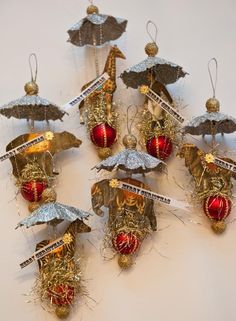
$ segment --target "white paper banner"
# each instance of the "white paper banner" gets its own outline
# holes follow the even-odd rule
[[[225,169],[233,172],[236,173],[236,165],[228,162],[212,155],[212,163],[213,163],[218,166]]]
[[[161,108],[172,116],[175,120],[181,124],[185,121],[185,118],[180,114],[170,105],[165,101],[157,94],[147,86],[142,86],[140,87],[140,91],[143,95],[144,94],[149,98],[160,105]]]
[[[0,162],[1,162],[20,153],[24,150],[45,140],[46,139],[44,135],[45,134],[43,134],[39,136],[22,144],[15,148],[11,150],[4,154],[5,155],[0,156]]]
[[[120,181],[116,181],[119,183],[117,187],[128,191],[138,195],[140,195],[146,198],[154,200],[159,201],[170,206],[171,206],[187,211],[189,211],[188,206],[185,202],[179,201],[162,195],[136,186],[131,184]]]
[[[109,75],[107,73],[103,73],[102,75],[93,82],[76,97],[64,105],[63,108],[68,108],[80,103],[82,101],[87,97],[94,91],[99,87],[106,81],[109,79]]]
[[[31,257],[20,264],[20,267],[23,268],[27,266],[36,260],[38,260],[49,254],[52,251],[64,245],[65,244],[62,236],[61,238],[59,238],[55,241],[51,243],[37,251],[33,253],[33,254]]]

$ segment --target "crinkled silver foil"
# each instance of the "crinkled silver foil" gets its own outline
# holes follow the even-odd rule
[[[119,169],[127,171],[134,173],[145,173],[156,170],[160,170],[162,166],[166,164],[162,161],[146,153],[131,149],[125,149],[119,153],[104,160],[94,167],[99,171],[102,169],[109,171],[111,171],[115,169]]]
[[[69,41],[73,44],[77,46],[86,46],[84,45],[100,46],[110,41],[118,39],[126,30],[127,21],[126,19],[118,18],[112,16],[99,14],[91,14],[84,18],[74,25],[67,31],[69,35]]]
[[[147,77],[151,68],[156,80],[160,82],[165,85],[170,84],[176,82],[180,78],[185,76],[186,72],[179,66],[162,58],[156,57],[147,57],[146,59],[124,71],[121,75],[122,80],[128,87],[137,88],[142,85],[149,85],[150,81]]]
[[[52,203],[48,203],[43,205],[38,209],[36,210],[30,215],[18,223],[17,228],[21,226],[24,226],[29,227],[34,225],[46,223],[50,222],[54,223],[58,223],[63,220],[67,221],[72,222],[78,219],[82,219],[86,218],[91,214],[89,213],[71,206],[68,206],[60,203],[54,202]]]
[[[13,117],[20,119],[25,119],[29,120],[29,119],[41,121],[44,120],[53,120],[62,119],[62,118],[66,112],[62,110],[56,105],[41,97],[37,95],[26,95],[18,99],[12,101],[0,107],[0,113],[8,118]]]
[[[231,133],[235,131],[236,131],[236,119],[231,116],[218,112],[206,112],[206,113],[200,116],[198,116],[194,118],[184,127],[184,131],[187,133],[194,135],[212,135],[212,130],[216,133]]]

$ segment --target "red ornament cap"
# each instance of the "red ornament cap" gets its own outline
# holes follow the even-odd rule
[[[116,139],[116,130],[108,124],[107,123],[103,123],[98,125],[97,125],[91,130],[90,134],[92,142],[97,146],[100,147],[105,148],[103,147],[108,147],[112,146]]]
[[[172,152],[173,146],[172,142],[170,138],[166,136],[154,136],[146,142],[146,148],[148,153],[154,157],[158,158],[159,159],[164,160],[169,157]]]
[[[117,252],[118,252],[121,254],[126,254],[126,255],[134,253],[138,248],[140,244],[140,242],[137,236],[134,234],[130,232],[129,233],[123,232],[121,232],[114,237],[113,241],[113,245]]]
[[[232,205],[231,200],[225,197],[218,195],[214,196],[210,196],[204,200],[203,206],[204,212],[209,218],[214,220],[219,221],[223,220],[230,214]]]
[[[47,188],[47,184],[44,182],[33,181],[35,180],[32,181],[23,183],[21,186],[21,193],[24,199],[25,199],[30,202],[37,202],[41,200],[43,191]]]

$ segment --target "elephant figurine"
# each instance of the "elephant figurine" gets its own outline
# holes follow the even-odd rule
[[[93,210],[97,215],[102,216],[104,213],[102,209],[100,209],[104,206],[109,208],[109,217],[108,224],[111,228],[118,216],[125,216],[125,211],[131,211],[135,212],[137,217],[142,216],[145,220],[145,217],[153,232],[157,230],[157,225],[156,218],[154,210],[154,201],[124,190],[118,188],[114,188],[110,187],[110,179],[105,179],[98,182],[93,185],[91,190],[92,200],[92,206]],[[141,182],[135,179],[131,178],[125,178],[120,180],[122,181],[143,188],[150,190],[148,186]]]
[[[97,215],[102,216],[104,213],[102,209],[103,206],[109,208],[109,216],[108,223],[109,237],[113,247],[119,255],[118,260],[119,266],[123,269],[127,269],[133,265],[132,256],[137,250],[146,236],[152,231],[157,231],[157,223],[154,208],[154,201],[128,191],[118,188],[110,186],[110,179],[104,179],[94,184],[91,189],[92,203],[93,210]],[[138,180],[131,178],[124,178],[120,181],[150,190],[148,186]]]

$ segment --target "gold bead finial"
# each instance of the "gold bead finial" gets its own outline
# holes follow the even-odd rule
[[[37,95],[39,90],[39,88],[37,84],[33,81],[29,81],[31,82],[26,83],[24,87],[24,89],[27,95]]]
[[[54,189],[52,188],[47,188],[43,191],[42,196],[42,201],[43,203],[47,203],[56,202],[57,196],[57,195]]]
[[[92,4],[91,5],[87,7],[87,13],[88,15],[93,14],[98,14],[99,12],[98,7]]]
[[[151,42],[149,43],[145,46],[145,50],[146,54],[150,57],[155,57],[157,55],[158,51],[158,47],[156,43],[155,42]]]
[[[32,212],[36,210],[40,207],[40,203],[36,202],[31,202],[28,204],[28,208],[29,212]]]
[[[225,231],[226,227],[226,225],[224,221],[214,221],[211,226],[212,230],[217,234],[221,234]]]
[[[103,147],[105,148],[98,148],[98,154],[99,158],[103,160],[111,156],[112,154],[111,148],[107,147]]]
[[[55,312],[56,314],[59,319],[63,319],[67,318],[70,312],[70,310],[69,306],[60,306],[56,308]]]
[[[220,105],[219,101],[215,98],[212,98],[208,99],[206,103],[206,107],[208,112],[219,112],[220,106]]]
[[[137,145],[137,140],[135,136],[131,134],[127,134],[129,135],[125,135],[123,139],[123,143],[126,148],[129,149],[135,149]]]
[[[133,261],[131,256],[130,255],[126,255],[122,254],[123,255],[119,255],[118,259],[118,263],[120,267],[120,268],[125,270],[128,269],[133,265]]]

